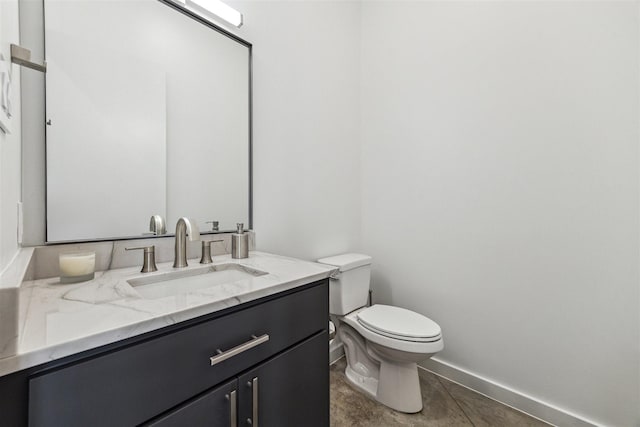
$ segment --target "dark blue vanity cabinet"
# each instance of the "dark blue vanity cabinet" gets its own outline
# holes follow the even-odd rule
[[[145,425],[154,427],[245,426],[329,426],[328,396],[329,380],[326,370],[314,365],[313,360],[318,353],[327,350],[327,338],[325,333],[318,333],[313,337],[282,353],[228,383],[209,391]]]
[[[328,323],[328,279],[185,322],[124,341],[0,378],[0,425],[59,426],[128,426],[141,425],[162,427],[175,426],[266,426],[329,426]],[[15,393],[13,403],[3,401],[7,393]]]

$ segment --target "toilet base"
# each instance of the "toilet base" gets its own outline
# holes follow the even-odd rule
[[[378,388],[378,380],[374,378],[369,377],[365,377],[359,374],[348,365],[347,366],[345,372],[346,378],[352,385],[371,397],[372,398],[377,400],[376,396]]]
[[[381,403],[398,411],[408,413],[414,413],[419,412],[423,409],[422,399],[417,368],[417,363],[411,363],[404,364],[396,363],[388,363],[382,362],[380,368],[380,378],[379,382],[383,387],[378,387],[376,399]]]
[[[390,369],[381,365],[380,372],[381,380],[386,387],[379,387],[380,382],[377,379],[369,377],[364,377],[348,366],[345,371],[346,378],[352,386],[363,392],[373,399],[397,411],[407,413],[416,413],[421,411],[423,407],[416,364],[412,364],[415,366],[397,367]]]
[[[400,362],[389,360],[384,355],[389,351],[364,340],[350,325],[341,324],[338,331],[345,347],[345,353],[347,360],[347,366],[345,374],[349,382],[356,388],[381,403],[399,412],[412,413],[421,412],[423,405],[416,362]]]

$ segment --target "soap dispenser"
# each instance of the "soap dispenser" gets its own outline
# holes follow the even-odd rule
[[[232,235],[232,258],[237,259],[248,258],[248,249],[249,245],[248,238],[248,234],[245,233],[243,223],[237,223],[237,232]]]

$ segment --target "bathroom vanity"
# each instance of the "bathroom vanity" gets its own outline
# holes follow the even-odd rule
[[[23,247],[16,259],[22,260],[8,284],[0,279],[0,426],[131,426],[136,425],[185,426],[328,426],[328,278],[335,269],[308,262],[256,252],[241,261],[227,255],[214,257],[213,267],[221,269],[213,286],[202,287],[203,267],[191,259],[188,267],[173,270],[170,262],[158,263],[158,271],[140,274],[140,264],[126,263],[125,247],[155,246],[156,256],[168,260],[174,241],[152,226],[155,236],[144,235],[150,217],[162,216],[171,225],[185,212],[198,219],[202,231],[212,222],[215,239],[237,222],[252,223],[251,139],[252,119],[251,44],[188,9],[180,1],[162,0],[135,3],[107,2],[76,4],[48,1],[21,13],[21,42],[47,54],[47,79],[22,83],[36,95],[46,86],[46,96],[23,96],[24,122],[47,123],[46,133],[33,135],[35,149],[23,158],[24,165],[46,164],[46,183],[37,167],[23,168],[36,185],[24,191],[26,212],[42,212],[33,224],[46,221],[46,235],[37,227],[25,226],[24,246],[63,243],[35,248]],[[57,265],[60,246],[80,246],[87,244],[96,252],[96,279],[81,284],[60,284]],[[194,182],[221,182],[231,175],[234,182],[198,194],[182,191]],[[189,274],[162,281],[160,277],[178,272]],[[200,254],[197,243],[187,251]]]
[[[142,274],[131,268],[96,276],[96,283],[63,287],[45,279],[25,283],[23,291],[30,294],[27,309],[22,310],[23,334],[36,331],[32,324],[45,322],[44,338],[22,337],[18,355],[0,360],[0,424],[10,426],[127,426],[132,425],[169,426],[329,426],[328,321],[328,278],[332,271],[317,264],[266,254],[252,253],[252,257],[241,262],[269,273],[208,290],[165,297],[149,301],[131,294],[122,294],[126,280]],[[110,327],[100,326],[90,332],[71,332],[65,337],[54,337],[55,323],[62,324],[60,316],[67,320],[89,319],[80,313],[85,310],[108,314],[109,307],[145,311],[137,321],[115,315]],[[66,306],[66,302],[77,302],[82,296],[94,300],[91,306]],[[166,266],[159,266],[159,275],[172,271]],[[233,261],[222,256],[225,265]],[[106,295],[120,295],[115,301]],[[197,299],[189,304],[187,295]]]

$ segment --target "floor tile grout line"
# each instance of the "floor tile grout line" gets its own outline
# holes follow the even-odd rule
[[[436,378],[441,385],[442,387],[455,403],[457,407],[461,410],[464,415],[471,424],[474,427],[475,427],[475,425],[469,416],[466,412],[462,407],[458,401],[449,391],[443,382],[442,378],[436,376]]]

